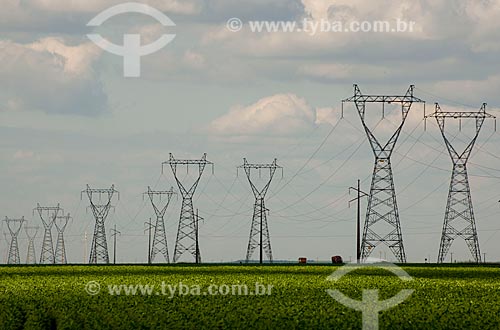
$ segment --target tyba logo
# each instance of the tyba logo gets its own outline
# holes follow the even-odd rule
[[[123,39],[123,45],[117,45],[110,42],[98,34],[88,34],[87,37],[102,49],[116,55],[122,56],[124,64],[124,77],[139,77],[141,72],[141,57],[157,52],[168,44],[175,38],[176,34],[164,34],[156,41],[148,45],[142,46],[140,34],[124,34]],[[124,3],[109,8],[100,13],[89,22],[87,26],[97,27],[102,25],[107,20],[117,15],[129,13],[138,13],[150,16],[154,18],[164,26],[175,26],[175,23],[167,16],[158,10],[145,4],[135,3]]]

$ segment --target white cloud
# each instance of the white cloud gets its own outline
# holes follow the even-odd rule
[[[63,40],[58,38],[45,38],[31,44],[25,46],[40,53],[48,52],[56,58],[61,59],[60,65],[64,73],[79,75],[87,75],[91,74],[92,68],[92,63],[101,55],[101,49],[91,43],[87,43],[76,46],[69,46],[65,45]]]
[[[325,107],[327,108],[317,108],[316,111],[316,124],[329,124],[333,126],[339,121],[341,117],[341,112],[337,109],[331,108]]]
[[[335,1],[329,0],[302,0],[305,10],[305,12],[309,15],[315,20],[326,19],[328,18],[328,14],[329,8],[335,4]]]
[[[214,134],[219,135],[237,135],[241,136],[262,134],[265,135],[290,135],[307,131],[321,124],[335,124],[338,116],[338,112],[330,108],[320,108],[316,109],[309,105],[305,99],[301,98],[294,94],[289,93],[287,94],[279,94],[264,98],[249,106],[239,106],[234,108],[227,114],[213,121],[209,126],[209,131]]]
[[[183,60],[184,63],[191,68],[198,69],[205,67],[206,61],[203,55],[200,53],[190,50],[189,50],[184,53]]]
[[[35,155],[33,151],[29,151],[19,150],[14,153],[13,158],[15,160],[25,160],[33,158]]]
[[[105,110],[107,99],[101,83],[93,69],[92,65],[99,57],[100,52],[95,46],[88,43],[72,46],[66,45],[62,39],[54,38],[46,38],[30,44],[22,44],[9,41],[0,41],[0,77],[0,104],[2,110],[39,110],[49,113],[59,113],[83,115],[98,114]]]

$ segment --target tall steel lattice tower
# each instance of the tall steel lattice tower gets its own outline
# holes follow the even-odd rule
[[[67,262],[65,245],[64,238],[64,232],[68,223],[71,217],[69,213],[64,216],[58,216],[55,221],[55,225],[58,233],[56,244],[55,255],[55,264],[66,264]]]
[[[119,196],[119,193],[114,188],[113,184],[110,189],[91,189],[87,184],[87,189],[81,192],[86,194],[89,200],[91,209],[96,222],[94,231],[89,260],[89,264],[105,263],[109,263],[109,256],[106,237],[105,226],[105,221],[112,207],[111,203],[114,195]]]
[[[25,226],[25,231],[28,238],[28,247],[27,251],[26,264],[36,264],[36,257],[34,240],[35,240],[39,227],[35,226]]]
[[[206,165],[211,165],[213,170],[213,163],[206,160],[206,152],[203,156],[201,160],[183,160],[175,159],[171,153],[168,161],[164,162],[161,166],[170,165],[182,197],[182,204],[177,235],[174,252],[174,263],[178,261],[185,252],[192,254],[197,263],[201,262],[201,258],[199,250],[197,254],[197,221],[193,205],[193,197]],[[198,165],[198,174],[194,182],[189,189],[186,189],[178,176],[177,167],[179,165],[186,165],[187,169],[189,169],[189,165]]]
[[[265,197],[277,169],[283,170],[282,166],[277,165],[277,161],[275,158],[272,164],[249,164],[244,157],[244,164],[238,167],[244,170],[255,198],[254,209],[246,257],[246,262],[249,262],[253,253],[258,246],[259,250],[259,262],[263,264],[263,254],[265,253],[269,262],[273,261],[269,229],[267,219],[267,210],[265,206]],[[259,176],[262,169],[269,169],[269,178],[263,188],[259,189],[256,186],[253,182],[251,176],[251,169],[259,170]]]
[[[43,207],[38,204],[34,211],[37,211],[42,222],[44,227],[44,235],[40,259],[40,264],[52,264],[55,262],[53,241],[52,238],[52,227],[59,213],[59,212],[63,212],[59,205],[52,207]]]
[[[443,263],[455,238],[460,237],[464,239],[473,257],[476,262],[481,262],[481,257],[479,244],[476,227],[467,169],[467,164],[482,127],[486,118],[496,118],[486,112],[486,104],[484,103],[478,112],[443,112],[440,107],[436,102],[434,113],[425,118],[434,117],[436,119],[453,164],[453,167],[442,233],[438,257],[438,263]],[[468,118],[476,119],[475,135],[462,153],[459,153],[447,137],[445,131],[445,122],[447,118],[459,119]]]
[[[147,194],[150,200],[152,206],[156,215],[156,222],[151,250],[149,252],[150,256],[149,261],[153,262],[157,254],[160,253],[163,255],[167,263],[169,263],[169,259],[167,239],[164,221],[164,216],[173,195],[176,194],[173,190],[173,186],[169,191],[154,191],[148,186],[148,191],[144,194]]]
[[[425,103],[420,99],[413,96],[415,86],[411,85],[405,95],[400,96],[382,95],[363,95],[358,86],[354,84],[354,96],[342,101],[342,103],[351,102],[355,104],[365,131],[375,156],[375,161],[363,234],[361,253],[362,260],[366,260],[373,251],[376,246],[382,243],[388,246],[399,262],[407,262],[404,248],[392,170],[391,157],[403,127],[413,103]],[[384,109],[385,104],[400,103],[402,111],[402,121],[394,133],[389,139],[385,145],[381,144],[367,125],[365,119],[366,103],[380,103]]]
[[[18,236],[24,222],[24,216],[20,219],[12,219],[6,217],[5,220],[6,223],[11,236],[8,256],[7,263],[10,264],[20,264],[20,257],[18,243]]]

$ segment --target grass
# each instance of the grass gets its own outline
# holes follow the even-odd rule
[[[280,265],[272,266],[210,265],[192,266],[188,265],[158,266],[121,265],[117,266],[66,266],[0,267],[0,329],[128,329],[177,328],[189,329],[212,328],[261,328],[284,329],[304,328],[327,329],[362,329],[361,314],[338,303],[326,293],[326,289],[337,289],[354,299],[362,300],[362,289],[380,289],[380,300],[389,298],[403,289],[415,289],[411,297],[399,305],[379,315],[381,329],[500,329],[500,268],[496,266],[485,267],[468,265],[452,266],[407,265],[403,268],[411,275],[414,281],[404,282],[385,270],[370,268],[352,272],[336,282],[326,280],[338,268],[330,265]],[[271,295],[183,295],[176,293],[172,298],[159,292],[162,283],[173,285],[182,284],[205,292],[210,285],[246,284],[251,292],[255,289],[255,282],[273,286]],[[151,295],[109,295],[108,285],[156,285]],[[84,288],[90,280],[100,284],[101,290],[97,295],[89,295]]]

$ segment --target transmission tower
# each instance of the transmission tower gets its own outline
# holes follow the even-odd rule
[[[55,264],[66,264],[67,262],[65,246],[64,237],[64,231],[71,217],[69,213],[64,216],[60,216],[56,217],[55,224],[58,233],[56,245],[55,256]]]
[[[120,195],[114,188],[113,184],[110,189],[91,189],[87,184],[87,189],[82,192],[82,197],[85,192],[89,200],[91,209],[96,222],[94,231],[89,260],[89,264],[105,263],[109,263],[109,258],[105,228],[105,221],[109,213],[109,211],[112,207],[111,203],[114,195]]]
[[[481,257],[472,202],[467,170],[467,163],[480,132],[486,118],[496,118],[492,115],[486,113],[486,104],[484,103],[478,112],[444,112],[436,102],[434,113],[425,118],[432,117],[436,118],[439,127],[453,164],[453,168],[452,173],[441,239],[438,257],[438,263],[443,263],[448,252],[455,238],[460,237],[464,239],[474,259],[477,263],[481,263]],[[446,118],[452,118],[456,119],[471,118],[475,119],[476,123],[475,135],[462,153],[458,152],[447,137],[445,131],[445,124]]]
[[[150,200],[152,206],[156,215],[156,222],[152,246],[149,252],[150,255],[148,259],[152,263],[157,253],[161,253],[164,257],[167,263],[169,263],[169,259],[167,239],[165,228],[164,220],[164,216],[173,195],[176,194],[173,190],[173,186],[169,191],[154,191],[148,186],[148,191],[144,194],[147,194]]]
[[[249,262],[254,250],[259,246],[259,260],[262,264],[264,251],[270,263],[273,261],[269,230],[267,220],[267,214],[268,210],[265,206],[265,196],[268,190],[277,169],[281,169],[283,175],[283,168],[277,165],[277,161],[275,158],[272,164],[249,164],[244,157],[244,164],[238,167],[244,169],[255,198],[254,209],[246,257],[246,262]],[[251,170],[253,169],[259,170],[259,178],[262,169],[269,169],[269,179],[262,189],[258,189],[251,179]]]
[[[400,96],[380,95],[363,95],[358,86],[354,84],[354,96],[342,101],[342,104],[346,102],[354,102],[375,157],[375,161],[363,234],[362,245],[362,260],[366,259],[381,242],[387,245],[399,262],[406,262],[406,258],[402,236],[391,163],[391,156],[413,103],[425,103],[420,99],[413,96],[415,86],[411,85],[405,95]],[[365,119],[366,103],[380,103],[385,110],[385,104],[397,103],[401,104],[402,120],[399,126],[384,146],[381,144],[367,125]]]
[[[52,227],[59,213],[59,212],[63,212],[59,205],[52,207],[43,207],[38,204],[34,211],[37,211],[42,222],[44,227],[44,235],[41,254],[40,259],[40,264],[52,264],[55,262],[54,251],[52,236]]]
[[[34,241],[38,231],[39,227],[35,226],[25,226],[25,231],[28,238],[28,247],[27,251],[26,264],[36,264],[36,259],[35,246]]]
[[[201,258],[200,254],[195,251],[197,251],[196,238],[197,229],[196,224],[196,218],[193,205],[193,197],[206,165],[211,165],[213,174],[213,163],[206,160],[206,153],[203,155],[201,160],[183,160],[175,159],[171,153],[168,161],[164,162],[161,166],[170,165],[182,197],[182,204],[176,241],[174,252],[174,263],[178,261],[181,256],[186,252],[190,253],[195,258],[195,262],[200,262]],[[198,174],[194,182],[189,189],[186,189],[178,176],[177,169],[177,165],[186,165],[188,172],[189,170],[189,165],[198,165]]]
[[[11,236],[11,239],[9,248],[8,259],[7,264],[20,264],[20,257],[18,243],[18,235],[22,228],[24,221],[25,221],[23,216],[21,219],[12,219],[6,217],[5,220],[6,223]]]

